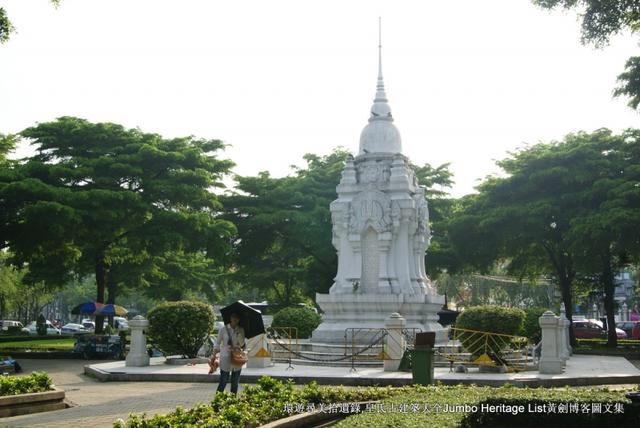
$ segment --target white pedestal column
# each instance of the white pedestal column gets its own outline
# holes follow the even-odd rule
[[[399,367],[403,355],[406,348],[406,342],[404,338],[403,331],[406,325],[406,320],[399,313],[392,313],[385,323],[385,328],[388,332],[386,339],[386,344],[384,351],[386,354],[386,358],[384,361],[384,371],[397,371]]]
[[[249,368],[261,368],[273,366],[269,344],[265,334],[261,334],[247,340],[247,351],[248,359],[246,367]]]
[[[539,372],[542,374],[558,374],[563,372],[563,360],[559,357],[558,340],[558,318],[550,311],[546,311],[539,319],[539,323],[542,333],[542,347],[541,356],[539,362]]]
[[[560,319],[562,323],[562,332],[564,335],[564,344],[565,354],[568,359],[572,355],[573,354],[570,339],[570,322],[566,316],[566,312],[564,311],[564,307],[561,307],[560,315]]]
[[[138,315],[129,321],[129,325],[131,338],[130,349],[127,355],[125,365],[134,367],[147,366],[149,365],[149,357],[146,345],[146,336],[143,330],[148,327],[149,321],[140,315]]]

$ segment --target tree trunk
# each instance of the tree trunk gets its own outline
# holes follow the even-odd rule
[[[570,323],[569,327],[570,341],[571,347],[576,346],[576,342],[575,335],[573,330],[572,321],[573,312],[572,303],[572,288],[571,290],[572,283],[571,279],[566,277],[560,278],[560,282],[561,292],[563,303],[565,310],[565,315]]]
[[[614,295],[615,291],[614,275],[612,267],[612,257],[608,248],[603,257],[602,276],[602,282],[604,290],[604,305],[607,321],[607,347],[617,347],[617,337],[615,323]]]
[[[117,286],[117,282],[115,276],[112,272],[107,279],[108,292],[107,303],[110,304],[116,304]],[[114,319],[113,315],[108,315],[108,325],[114,328]]]
[[[105,256],[103,252],[100,252],[96,258],[95,272],[97,289],[96,303],[104,303],[105,297],[105,287],[107,282],[108,268],[107,264],[105,260]],[[100,315],[96,315],[95,320],[95,334],[102,334],[104,330],[103,328],[104,320],[104,316]]]

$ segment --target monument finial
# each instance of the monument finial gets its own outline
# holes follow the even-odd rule
[[[401,139],[398,131],[393,124],[393,118],[389,104],[386,96],[382,72],[382,53],[381,30],[381,18],[379,17],[378,51],[379,55],[378,73],[375,98],[370,111],[369,124],[363,129],[360,139],[360,154],[375,153],[401,153]]]
[[[382,56],[381,51],[382,53],[381,34],[381,17],[379,17],[379,42],[378,46],[379,50],[379,63],[378,76],[378,80],[382,81]]]

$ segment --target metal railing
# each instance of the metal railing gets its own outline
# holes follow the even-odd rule
[[[443,358],[450,363],[450,369],[456,364],[495,367],[503,367],[509,372],[526,370],[532,363],[532,359],[528,354],[528,341],[526,337],[458,328],[451,328],[447,340],[436,347],[436,355]],[[461,346],[465,352],[458,351]]]

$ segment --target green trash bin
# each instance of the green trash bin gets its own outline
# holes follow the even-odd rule
[[[426,385],[433,384],[434,376],[434,348],[430,347],[417,347],[411,351],[412,363],[412,373],[413,383],[416,384]]]

